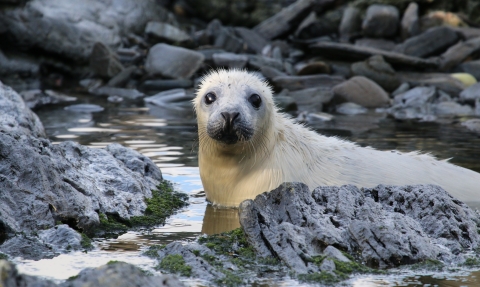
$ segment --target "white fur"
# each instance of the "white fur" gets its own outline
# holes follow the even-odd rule
[[[219,70],[212,72],[204,78],[193,102],[197,113],[199,133],[199,163],[201,179],[208,199],[214,204],[225,206],[238,206],[244,199],[252,199],[258,194],[274,189],[284,182],[304,182],[312,189],[318,186],[352,184],[362,187],[373,187],[379,184],[395,185],[426,184],[438,184],[455,197],[466,202],[480,202],[480,174],[467,169],[456,166],[445,161],[439,161],[428,155],[414,152],[402,153],[395,151],[380,151],[370,148],[359,147],[354,143],[318,134],[301,125],[295,123],[285,115],[278,112],[273,102],[271,89],[266,83],[253,74],[237,70]],[[208,107],[202,107],[203,96],[213,88],[217,89],[217,97],[227,97],[222,104],[248,104],[242,97],[246,87],[255,91],[261,96],[266,106],[266,115],[256,120],[256,126],[258,130],[249,142],[240,142],[233,145],[227,145],[217,142],[206,135],[206,125],[209,114]]]

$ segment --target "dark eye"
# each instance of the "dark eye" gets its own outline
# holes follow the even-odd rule
[[[216,101],[216,97],[215,94],[211,93],[209,93],[205,95],[205,102],[208,106],[209,105]]]
[[[255,109],[258,109],[261,105],[262,101],[260,96],[258,94],[254,94],[250,96],[248,100]]]

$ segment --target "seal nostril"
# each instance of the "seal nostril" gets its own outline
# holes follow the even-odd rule
[[[233,124],[235,121],[239,116],[239,112],[234,112],[232,113],[231,114],[231,123]]]
[[[239,112],[234,112],[230,113],[228,112],[222,112],[221,114],[224,119],[226,126],[225,124],[225,129],[229,130],[230,129],[232,128],[235,121],[235,120],[239,118]]]

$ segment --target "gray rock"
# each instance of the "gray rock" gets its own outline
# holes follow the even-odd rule
[[[459,70],[459,72],[463,72],[468,73],[475,77],[478,80],[476,81],[480,80],[480,60],[474,60],[476,61],[471,61],[460,64],[458,68]]]
[[[0,247],[0,252],[6,254],[12,258],[20,257],[27,260],[33,260],[50,259],[60,254],[54,251],[50,245],[42,242],[37,238],[32,236],[21,235],[17,235],[5,241]]]
[[[302,90],[304,89],[320,87],[326,90],[329,90],[335,86],[345,81],[344,77],[338,76],[333,76],[321,74],[319,75],[297,76],[281,76],[273,78],[273,84],[278,87],[292,91]]]
[[[94,73],[99,76],[104,77],[109,79],[120,73],[124,69],[123,65],[119,62],[114,53],[110,50],[108,46],[100,42],[94,44],[90,58],[90,67]]]
[[[123,98],[130,99],[136,99],[144,97],[145,95],[146,94],[142,93],[135,89],[118,88],[116,87],[104,86],[102,87],[90,90],[89,91],[91,94],[99,96],[119,96]]]
[[[288,266],[298,273],[318,272],[318,267],[307,260],[313,256],[318,256],[328,245],[333,245],[340,249],[357,254],[368,264],[382,268],[418,262],[430,259],[452,261],[457,254],[479,246],[480,236],[477,232],[478,215],[465,204],[453,198],[444,190],[437,186],[431,185],[404,186],[400,187],[380,185],[374,188],[360,190],[351,184],[340,187],[318,187],[311,192],[306,185],[299,183],[284,183],[274,190],[258,195],[255,199],[242,202],[239,208],[240,221],[248,240],[260,256],[274,256],[280,258]]]
[[[453,30],[447,27],[434,27],[419,35],[414,37],[410,38],[401,44],[397,45],[395,51],[406,55],[424,58],[429,56],[436,55],[444,51],[448,48],[456,43],[460,39],[458,34]]]
[[[234,29],[236,34],[240,37],[247,46],[247,51],[249,51],[253,52],[257,54],[261,54],[262,50],[268,43],[268,41],[256,32],[253,30],[247,28],[241,27],[235,27]]]
[[[413,86],[433,86],[446,92],[453,97],[457,97],[462,90],[466,89],[466,86],[460,81],[449,74],[439,73],[428,73],[406,72],[398,72],[397,74],[400,78],[401,82],[406,82]]]
[[[459,96],[460,100],[467,102],[474,102],[479,99],[480,99],[480,83],[477,83],[467,88],[461,92]]]
[[[285,112],[296,111],[298,108],[297,104],[294,98],[290,96],[288,96],[288,92],[287,90],[283,90],[280,94],[274,96],[273,99],[276,106],[281,112]]]
[[[381,5],[375,4],[368,7],[365,17],[362,24],[363,33],[367,36],[374,37],[394,37],[398,29],[399,21],[399,12],[397,8],[393,6],[389,5]]]
[[[72,97],[61,94],[51,90],[27,90],[29,91],[24,91],[20,93],[20,94],[27,106],[31,109],[35,109],[45,105],[62,103],[67,102],[76,101],[77,99],[76,97]]]
[[[310,12],[309,16],[304,19],[300,24],[296,30],[294,36],[299,39],[309,39],[320,38],[318,37],[333,35],[338,33],[339,26],[341,22],[343,14],[343,9],[334,9],[323,13],[321,17],[317,17],[317,13],[314,11]]]
[[[278,77],[283,77],[288,75],[279,70],[269,66],[262,66],[260,70],[262,75],[266,77],[268,79],[272,79]]]
[[[413,89],[401,94],[396,95],[394,99],[394,104],[391,108],[386,111],[395,118],[400,120],[417,119],[422,119],[424,120],[430,118],[434,114],[432,106],[434,102],[436,94],[436,91],[434,87],[417,87]]]
[[[336,106],[335,109],[336,112],[340,114],[348,115],[352,115],[363,114],[368,112],[368,109],[365,108],[360,105],[351,102],[347,102]]]
[[[363,62],[359,62],[352,64],[351,68],[354,75],[367,77],[372,80],[378,84],[387,91],[390,92],[394,91],[401,83],[399,78],[396,74],[395,70],[388,63],[384,61],[383,57],[379,55],[374,56]]]
[[[319,268],[321,272],[333,272],[336,268],[335,264],[333,260],[327,258],[323,260]]]
[[[189,35],[180,29],[174,26],[167,23],[154,21],[151,21],[147,23],[145,30],[145,34],[152,38],[157,40],[160,42],[177,43],[181,43],[191,41],[191,39]]]
[[[146,91],[153,92],[158,92],[167,90],[178,89],[185,89],[193,87],[193,82],[194,81],[185,79],[171,80],[165,80],[159,79],[157,80],[148,80],[142,83],[141,85],[141,89]]]
[[[45,243],[50,245],[57,252],[61,252],[63,253],[75,250],[82,250],[83,248],[81,244],[82,236],[76,231],[71,228],[65,224],[61,224],[46,230],[39,231],[38,234],[39,238]]]
[[[433,108],[435,115],[440,116],[464,116],[473,115],[473,108],[468,105],[462,105],[455,102],[454,102],[442,101],[444,102],[437,103]]]
[[[61,287],[78,287],[93,286],[116,287],[142,286],[149,287],[180,287],[185,286],[181,281],[174,276],[170,275],[150,276],[136,266],[123,262],[118,262],[110,264],[104,265],[97,268],[88,268],[81,271],[75,279],[68,280],[60,284]]]
[[[161,92],[153,96],[147,97],[143,100],[146,102],[160,107],[166,107],[172,109],[184,109],[186,105],[190,108],[191,106],[191,102],[195,96],[193,93],[188,93],[183,89],[174,89],[162,92]]]
[[[329,102],[333,97],[333,93],[329,87],[321,86],[317,86],[319,87],[308,88],[300,90],[292,91],[288,92],[288,96],[293,98],[297,105],[300,110],[304,111],[315,112],[322,111],[323,105]]]
[[[352,6],[348,6],[344,11],[339,28],[340,39],[344,42],[349,42],[350,38],[361,33],[361,10],[356,7]]]
[[[30,76],[37,76],[39,71],[39,63],[34,59],[25,55],[5,55],[0,49],[0,75],[5,77],[6,76],[14,74],[27,74]]]
[[[72,105],[64,107],[64,109],[69,111],[83,113],[89,113],[100,112],[104,110],[104,108],[98,105],[92,104],[74,104],[76,105]]]
[[[165,44],[157,44],[150,49],[146,60],[145,69],[151,75],[159,75],[170,78],[189,78],[198,70],[204,59],[203,54],[194,51],[179,47],[172,46]]]
[[[9,87],[4,85],[0,81],[0,131],[13,134],[20,134],[31,135],[35,137],[46,137],[45,131],[42,124],[36,114],[31,111],[18,94]]]
[[[0,27],[5,27],[7,34],[12,38],[14,43],[21,43],[22,48],[37,49],[69,59],[81,62],[86,61],[90,56],[94,43],[101,42],[112,48],[118,46],[121,41],[120,34],[142,33],[147,21],[171,19],[169,12],[152,0],[145,1],[125,0],[116,0],[112,1],[102,0],[92,0],[82,1],[68,0],[59,2],[54,0],[33,0],[26,3],[24,7],[20,6],[12,9],[1,9],[0,14]]]
[[[421,31],[420,32],[419,10],[418,4],[414,2],[411,2],[405,11],[401,21],[401,35],[403,39],[405,39],[418,35]]]
[[[461,125],[467,128],[468,130],[478,134],[479,136],[480,134],[480,119],[471,119],[462,123]]]
[[[297,63],[295,66],[296,71],[297,71],[296,75],[301,76],[305,75],[324,74],[330,74],[331,70],[330,66],[326,63],[321,61],[313,61],[315,62],[303,63]]]
[[[368,108],[375,108],[382,107],[386,106],[389,102],[389,98],[387,93],[379,86],[374,82],[362,76],[356,76],[338,85],[333,88],[334,96],[334,101],[339,102],[352,102]]]
[[[238,69],[243,69],[246,65],[249,59],[248,56],[244,55],[240,55],[232,53],[217,53],[212,55],[214,64],[219,67],[235,68]]]
[[[444,53],[440,57],[440,69],[444,71],[448,71],[456,66],[472,55],[480,51],[480,38],[474,38],[464,42],[460,42],[455,45],[451,47]]]
[[[250,66],[255,69],[260,69],[263,67],[270,67],[280,71],[284,71],[284,66],[282,62],[276,59],[271,58],[259,55],[248,55],[249,57],[249,63],[248,61],[249,66]]]
[[[364,38],[362,38],[355,41],[355,45],[360,47],[364,47],[382,50],[387,51],[392,51],[395,47],[395,43],[392,41],[384,39]]]
[[[279,37],[293,30],[311,11],[312,6],[314,1],[310,0],[300,0],[295,2],[289,6],[285,8],[278,13],[271,17],[265,20],[253,28],[254,32],[255,31],[266,39],[271,40]],[[316,5],[320,6],[328,4],[329,1],[317,1]]]
[[[57,284],[49,280],[42,278],[23,274],[19,273],[17,269],[14,264],[5,260],[0,260],[0,274],[2,274],[0,277],[0,286],[5,287],[58,287]]]
[[[244,43],[243,40],[235,35],[235,31],[231,28],[221,27],[218,33],[215,34],[215,37],[214,46],[225,50],[230,52],[237,53],[242,51],[244,47]]]
[[[133,73],[137,70],[137,66],[131,66],[126,68],[119,73],[108,81],[107,85],[111,87],[124,87],[130,79]]]
[[[344,254],[341,253],[341,251],[334,247],[330,245],[331,246],[327,246],[323,251],[323,255],[327,256],[328,257],[333,258],[339,261],[344,262],[351,262],[351,260],[347,258]]]
[[[402,83],[396,90],[391,93],[391,96],[394,97],[400,94],[402,94],[410,90],[410,84],[408,83]]]

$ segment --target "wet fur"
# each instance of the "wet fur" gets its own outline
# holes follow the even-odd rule
[[[438,184],[455,197],[466,202],[480,202],[480,174],[434,158],[428,155],[415,152],[403,153],[396,151],[380,151],[370,148],[360,147],[353,143],[333,137],[328,137],[318,134],[303,126],[295,123],[287,116],[278,112],[273,102],[271,89],[268,84],[253,74],[237,70],[217,70],[204,77],[193,102],[197,115],[199,138],[199,165],[202,182],[208,199],[214,204],[225,206],[238,206],[244,199],[252,199],[258,194],[274,189],[284,182],[304,182],[312,189],[318,186],[352,184],[362,187],[373,187],[379,184],[397,185],[416,184]],[[229,102],[236,101],[236,96],[241,97],[246,87],[255,91],[261,96],[265,106],[265,116],[257,120],[253,128],[253,137],[248,141],[241,141],[232,145],[221,144],[207,135],[207,127],[210,110],[202,105],[202,99],[209,89],[222,87],[217,97],[232,97]],[[222,108],[221,104],[213,108]]]

